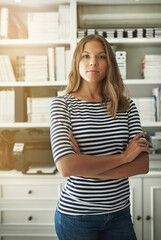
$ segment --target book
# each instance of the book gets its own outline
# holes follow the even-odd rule
[[[0,93],[0,122],[3,123],[11,123],[15,122],[15,91],[13,90],[1,90]]]
[[[161,121],[161,88],[153,88],[152,91],[152,96],[154,99],[155,113],[155,121]]]
[[[70,37],[70,17],[69,19],[70,13],[70,6],[68,5],[59,5],[59,11],[58,9],[59,13],[59,38],[62,39],[69,39]]]
[[[70,49],[66,49],[68,50],[65,50],[65,81],[68,81],[69,77],[69,75],[71,68],[71,53]]]
[[[56,66],[56,81],[60,81],[58,82],[64,81],[66,76],[65,75],[65,47],[56,47],[55,50]]]
[[[49,81],[55,81],[55,49],[50,47],[49,49],[48,47],[48,67],[49,77]]]
[[[16,81],[15,74],[13,70],[12,64],[9,56],[7,55],[0,55],[0,82],[14,82]]]
[[[8,18],[9,12],[8,8],[2,7],[0,10],[0,38],[3,39],[7,39],[8,37]]]

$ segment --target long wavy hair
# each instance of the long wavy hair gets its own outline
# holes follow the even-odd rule
[[[128,110],[129,108],[129,102],[126,96],[124,95],[125,91],[125,86],[121,77],[119,69],[116,61],[115,56],[111,47],[107,40],[103,37],[99,35],[88,35],[80,40],[74,52],[72,62],[71,70],[69,74],[69,81],[68,85],[66,89],[66,93],[69,94],[73,92],[75,92],[79,89],[81,82],[81,77],[79,71],[79,64],[81,59],[85,44],[90,41],[97,41],[101,42],[105,50],[105,51],[107,58],[107,74],[105,79],[103,79],[102,86],[102,92],[105,104],[106,104],[107,108],[107,109],[113,117],[116,117],[116,112],[124,112]]]

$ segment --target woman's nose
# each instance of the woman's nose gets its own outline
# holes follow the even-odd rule
[[[96,64],[97,64],[95,59],[91,59],[90,64],[90,66],[96,66]]]

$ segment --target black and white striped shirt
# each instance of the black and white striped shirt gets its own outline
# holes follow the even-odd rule
[[[68,94],[64,96],[54,98],[51,105],[51,127],[50,129],[51,143],[54,160],[56,162],[64,156],[76,153],[71,146],[68,136],[69,131],[71,131],[75,138],[82,154],[99,156],[106,155],[120,154],[125,150],[128,144],[136,134],[142,132],[139,115],[134,102],[130,99],[130,107],[128,111],[122,113],[118,112],[115,119],[110,115],[105,107],[99,102],[89,102],[80,100]],[[60,212],[67,214],[74,215],[97,214],[103,214],[118,211],[128,206],[129,206],[129,183],[128,178],[120,179],[103,179],[87,178],[79,176],[71,176],[67,178],[67,183],[61,194],[60,200],[57,207]]]

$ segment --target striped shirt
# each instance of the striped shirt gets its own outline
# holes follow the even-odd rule
[[[50,111],[51,121],[50,133],[52,150],[55,163],[62,157],[75,153],[71,146],[68,136],[69,131],[71,131],[75,138],[82,154],[99,156],[106,155],[121,154],[126,148],[128,144],[136,134],[142,132],[139,115],[136,107],[133,101],[129,99],[130,103],[130,107],[128,111],[124,112],[118,112],[115,119],[110,115],[105,106],[99,102],[89,102],[80,100],[68,94],[66,95],[54,98],[52,102]],[[125,208],[130,205],[129,200],[129,183],[128,178],[118,179],[103,179],[89,178],[78,176],[69,176],[66,185],[62,191],[60,199],[57,206],[58,210],[59,211],[65,214],[73,215],[102,214],[118,211]]]

